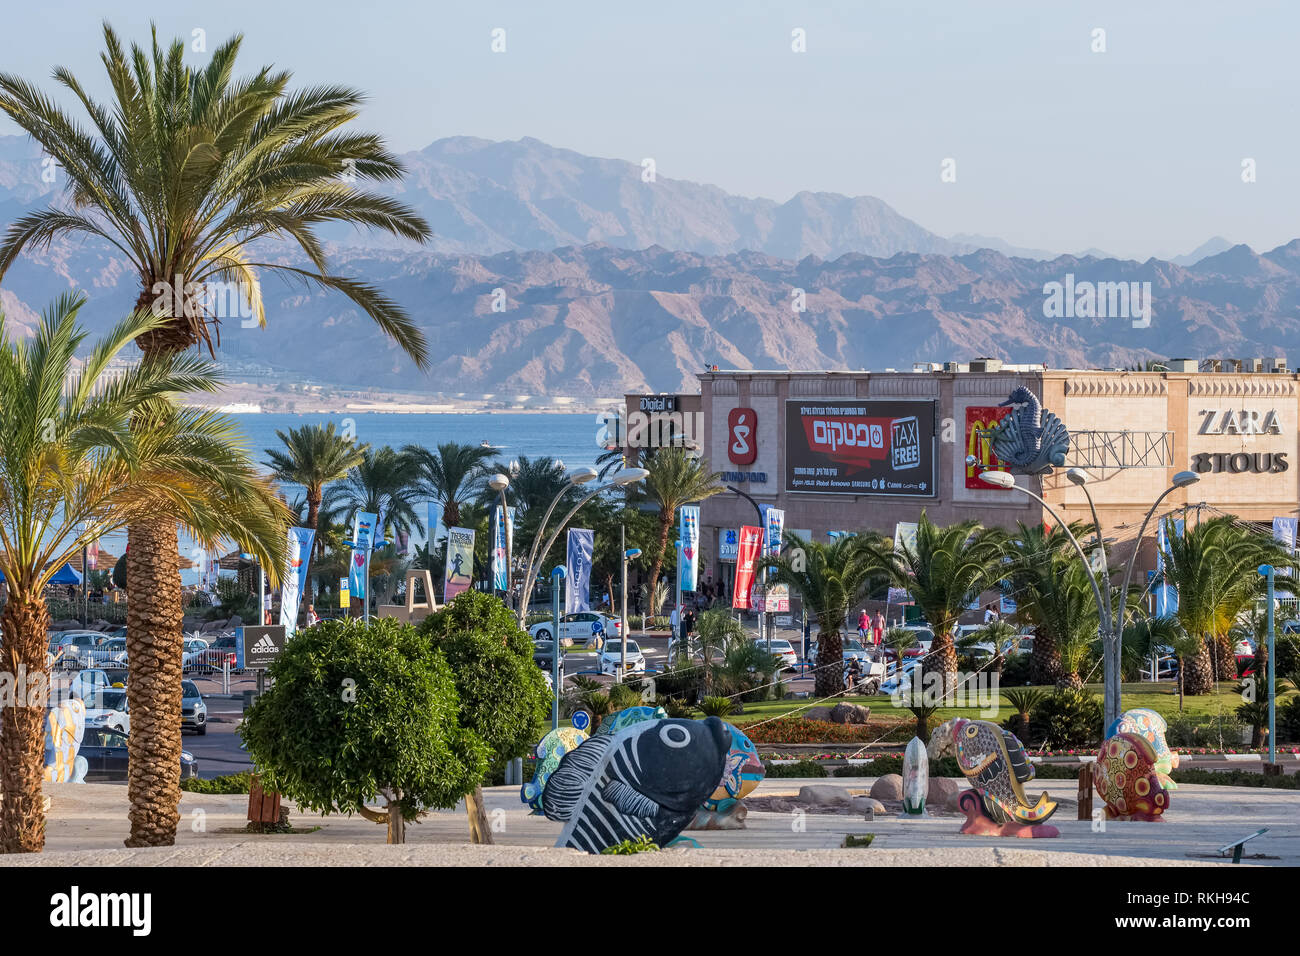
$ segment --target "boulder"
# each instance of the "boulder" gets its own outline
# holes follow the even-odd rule
[[[804,719],[822,721],[830,721],[833,708],[826,706],[819,706],[809,708],[799,713]]]
[[[901,801],[903,797],[903,781],[900,774],[888,774],[876,780],[871,789],[870,796],[881,801]]]
[[[947,808],[950,802],[961,788],[960,782],[956,778],[936,777],[930,777],[927,798],[927,805],[939,808]]]
[[[861,725],[867,724],[870,713],[870,708],[865,706],[847,703],[839,703],[830,710],[830,720],[835,723]]]
[[[850,804],[852,797],[846,789],[840,787],[825,785],[810,785],[801,787],[797,797],[798,802],[818,806],[846,806]]]
[[[878,814],[882,814],[886,812],[885,806],[878,800],[872,797],[859,795],[852,798],[850,805],[854,812],[865,814],[869,812]]]

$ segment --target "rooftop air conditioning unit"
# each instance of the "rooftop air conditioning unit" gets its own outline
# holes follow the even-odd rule
[[[1194,373],[1198,371],[1198,362],[1194,359],[1180,358],[1176,358],[1164,363],[1170,372],[1177,372]]]
[[[995,373],[1001,370],[1003,364],[1001,359],[994,358],[982,357],[971,360],[969,367],[971,373]]]
[[[1272,357],[1264,360],[1265,366],[1265,370],[1270,373],[1284,373],[1288,372],[1287,361],[1285,357]]]

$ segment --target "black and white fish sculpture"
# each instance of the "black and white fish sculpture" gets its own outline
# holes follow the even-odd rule
[[[625,841],[646,837],[661,847],[675,839],[718,785],[732,741],[731,729],[715,716],[703,720],[663,719],[634,723],[611,735],[595,735],[567,754],[547,780],[542,801],[547,818],[566,823],[555,846],[577,848],[594,854]]]

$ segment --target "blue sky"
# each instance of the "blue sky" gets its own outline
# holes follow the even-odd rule
[[[1300,5],[1277,2],[881,2],[525,2],[428,3],[238,0],[156,3],[54,0],[7,5],[0,54],[2,68],[49,85],[49,70],[57,62],[99,86],[100,20],[106,17],[125,36],[145,38],[151,16],[168,37],[205,29],[209,50],[233,31],[246,33],[243,64],[290,67],[301,83],[340,82],[361,87],[372,96],[364,121],[404,151],[451,134],[510,140],[528,135],[592,155],[656,160],[659,175],[713,183],[733,192],[785,200],[801,189],[875,195],[934,232],[990,234],[1019,245],[1069,252],[1092,246],[1139,258],[1184,253],[1216,233],[1263,251],[1300,235],[1300,126],[1297,122],[1295,37],[1300,34]],[[1242,183],[1240,164],[1248,157],[1256,162],[1257,182]],[[806,30],[807,53],[791,51],[791,30]],[[940,182],[940,165],[955,158],[957,182]],[[506,53],[491,52],[492,29],[505,29]],[[1105,29],[1106,53],[1090,51],[1096,28]]]

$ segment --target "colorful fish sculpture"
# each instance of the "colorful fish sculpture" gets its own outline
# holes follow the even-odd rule
[[[1169,775],[1179,766],[1179,755],[1170,748],[1166,742],[1167,722],[1158,712],[1144,708],[1135,708],[1122,713],[1107,729],[1106,739],[1121,733],[1132,733],[1142,737],[1150,743],[1156,755],[1155,769],[1165,790],[1172,791],[1177,789],[1177,785]]]
[[[1159,757],[1147,738],[1135,733],[1117,733],[1103,742],[1093,769],[1094,787],[1106,806],[1106,817],[1111,820],[1161,822],[1170,802],[1169,792],[1156,768]]]
[[[1034,769],[1027,761],[1022,744],[1014,734],[991,722],[964,718],[955,718],[944,723],[932,733],[928,751],[931,760],[949,754],[954,755],[963,774],[979,795],[984,813],[997,824],[1037,825],[1043,823],[1052,816],[1058,805],[1050,800],[1045,792],[1032,804],[1026,796],[1022,785],[1034,778]]]
[[[561,727],[547,733],[535,747],[536,767],[533,779],[521,787],[521,800],[529,806],[536,815],[543,812],[542,798],[546,781],[559,765],[563,756],[569,752],[577,749],[587,738],[586,734],[572,727]]]
[[[46,712],[46,720],[43,779],[48,782],[83,782],[88,766],[86,759],[79,756],[79,750],[84,736],[86,708],[84,701],[78,698],[69,698],[49,707]]]
[[[694,817],[704,800],[716,789],[724,774],[727,755],[734,741],[727,725],[714,716],[702,720],[664,719],[637,721],[612,734],[593,736],[561,758],[559,766],[546,781],[541,800],[546,817],[565,824],[555,846],[576,848],[595,854],[626,841],[645,837],[662,847],[674,840]]]

